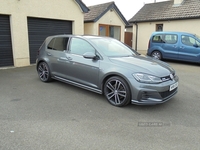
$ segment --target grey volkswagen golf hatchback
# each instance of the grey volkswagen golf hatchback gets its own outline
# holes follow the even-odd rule
[[[178,77],[176,74],[174,69],[167,64],[159,60],[147,56],[143,56],[138,53],[119,41],[115,39],[107,37],[91,36],[60,35],[59,35],[55,35],[46,38],[46,39],[39,49],[36,64],[38,74],[41,81],[47,82],[53,79],[57,80],[83,88],[100,94],[104,94],[109,103],[115,106],[123,106],[129,104],[129,103],[141,105],[149,105],[163,103],[169,100],[177,93],[178,87]]]

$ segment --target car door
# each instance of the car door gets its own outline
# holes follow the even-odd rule
[[[67,69],[65,70],[63,70],[63,72],[66,76],[66,78],[73,82],[75,82],[79,84],[81,84],[81,86],[88,86],[94,88],[100,88],[98,87],[99,83],[99,69],[100,61],[95,59],[89,58],[84,58],[83,55],[87,52],[91,52],[95,54],[97,52],[96,51],[88,42],[83,39],[73,37],[70,41],[69,49],[67,53],[66,52],[67,64],[66,62]]]
[[[54,37],[49,43],[47,47],[46,54],[48,61],[48,63],[50,67],[51,73],[53,76],[64,77],[63,70],[64,69],[66,68],[66,59],[65,54],[66,56],[66,50],[69,38],[67,37]]]
[[[194,37],[187,35],[181,35],[181,45],[179,49],[179,60],[188,61],[195,62],[199,62],[200,60],[199,61],[200,53],[200,42],[195,39]]]
[[[178,35],[176,34],[164,34],[162,37],[162,39],[164,43],[162,49],[163,47],[163,57],[169,59],[178,59],[178,49],[179,51],[178,47],[179,43],[178,39]]]

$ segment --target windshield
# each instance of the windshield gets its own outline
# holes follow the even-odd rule
[[[99,51],[105,54],[106,56],[111,57],[123,57],[136,55],[136,53],[134,52],[128,47],[122,43],[117,40],[110,38],[97,38],[95,39],[91,39],[91,40],[96,47],[97,47],[98,51]]]
[[[200,41],[200,36],[195,34],[195,38],[196,36]]]

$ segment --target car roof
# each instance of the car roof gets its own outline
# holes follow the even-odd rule
[[[190,35],[194,35],[196,34],[186,32],[174,31],[155,31],[157,32],[153,32],[152,35],[159,34],[185,34]]]
[[[110,39],[110,37],[106,37],[105,35],[105,37],[103,36],[89,35],[80,35],[66,34],[62,34],[58,35],[55,35],[49,36],[50,38],[59,37],[77,37],[87,39],[92,39],[105,38]]]

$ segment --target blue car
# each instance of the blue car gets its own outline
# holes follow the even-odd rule
[[[200,37],[194,34],[187,33],[183,32],[154,32],[151,36],[149,42],[147,54],[149,56],[151,56],[157,59],[167,59],[184,61],[200,63]]]

